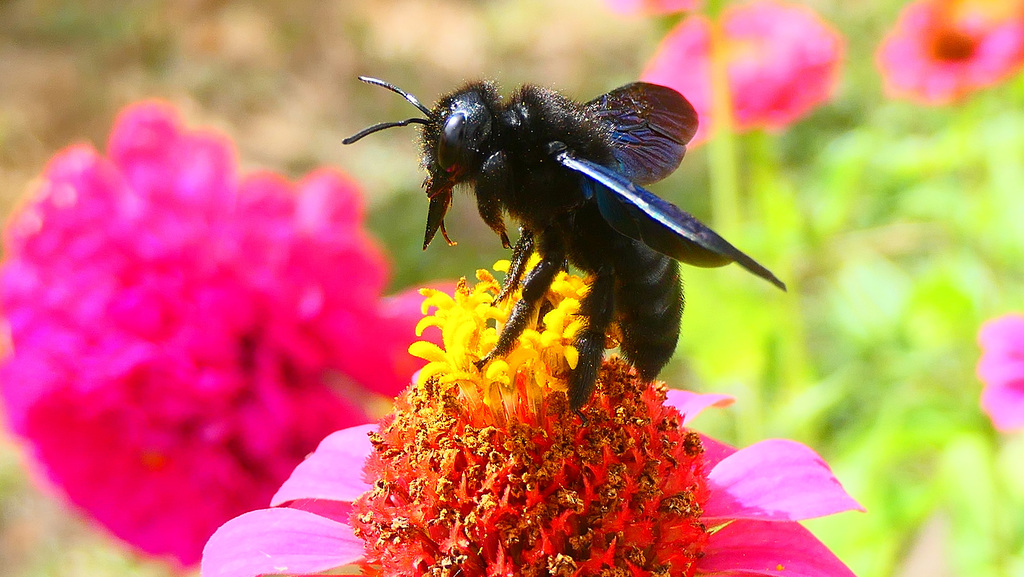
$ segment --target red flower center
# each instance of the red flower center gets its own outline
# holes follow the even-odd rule
[[[644,383],[619,359],[605,361],[593,401],[583,411],[583,420],[569,409],[564,392],[550,393],[534,408],[529,397],[521,394],[512,410],[498,417],[482,403],[467,402],[461,388],[433,377],[424,387],[413,387],[400,400],[393,420],[372,437],[374,449],[365,471],[376,487],[354,503],[353,526],[366,544],[369,570],[390,576],[446,575],[451,576],[643,575],[692,576],[709,535],[700,518],[708,493],[700,436],[681,427],[679,412],[664,405],[665,389]]]
[[[930,52],[935,59],[942,61],[955,62],[967,60],[974,56],[977,48],[977,41],[970,35],[953,27],[940,27],[932,33]]]

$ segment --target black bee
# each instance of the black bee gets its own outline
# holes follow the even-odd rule
[[[697,113],[684,97],[668,87],[639,82],[622,86],[587,103],[579,103],[553,91],[527,84],[504,100],[490,82],[473,82],[441,98],[431,110],[401,89],[378,79],[359,77],[365,82],[383,87],[404,97],[426,117],[376,124],[342,141],[347,145],[382,129],[421,123],[422,166],[429,172],[424,184],[429,201],[424,250],[439,230],[451,245],[444,223],[456,184],[472,185],[481,217],[509,248],[503,216],[506,212],[522,226],[500,300],[522,285],[522,299],[516,303],[493,350],[478,362],[478,367],[508,353],[531,319],[557,273],[569,262],[592,276],[590,290],[582,300],[579,313],[588,320],[574,340],[580,359],[569,380],[569,400],[577,412],[590,398],[603,355],[606,328],[616,319],[622,329],[621,352],[645,380],[653,380],[672,355],[678,339],[684,299],[677,261],[703,267],[718,267],[733,262],[785,290],[785,285],[766,269],[692,216],[637,185],[661,180],[677,168],[698,125]],[[540,262],[523,277],[526,261],[536,250]]]

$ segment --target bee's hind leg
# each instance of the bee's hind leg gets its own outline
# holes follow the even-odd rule
[[[615,308],[615,278],[610,270],[599,270],[594,276],[588,292],[580,302],[579,316],[586,318],[586,325],[575,337],[574,345],[578,353],[578,362],[570,377],[568,391],[570,406],[576,413],[590,399],[599,373],[604,352],[606,330],[612,320]]]

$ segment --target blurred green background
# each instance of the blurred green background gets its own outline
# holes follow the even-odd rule
[[[882,0],[821,0],[808,3],[847,36],[847,60],[836,98],[784,132],[736,137],[743,224],[729,238],[790,284],[786,295],[734,267],[711,270],[685,269],[687,306],[679,350],[662,377],[673,386],[737,395],[735,407],[700,418],[698,428],[743,446],[768,437],[794,437],[819,451],[869,513],[844,515],[807,524],[860,576],[1024,576],[1024,438],[996,433],[978,407],[976,331],[983,320],[1024,306],[1024,79],[1018,78],[952,107],[930,108],[884,98],[873,52],[901,6]],[[53,153],[74,141],[91,141],[102,149],[117,109],[140,98],[161,97],[179,105],[191,126],[211,126],[233,137],[245,169],[265,168],[296,177],[319,165],[339,166],[362,182],[370,210],[369,226],[392,255],[394,291],[435,278],[463,276],[506,255],[467,197],[458,196],[447,226],[458,247],[438,242],[421,252],[425,208],[413,129],[395,130],[343,148],[341,139],[376,121],[406,118],[410,105],[354,80],[361,73],[393,81],[426,102],[466,81],[487,76],[510,88],[529,81],[587,99],[637,78],[658,41],[679,17],[622,17],[598,0],[527,1],[471,0],[350,0],[330,3],[285,1],[77,2],[10,0],[0,2],[0,210],[6,215]],[[0,433],[0,576],[168,575],[161,563],[135,558],[32,484],[16,442]],[[652,190],[710,222],[708,145],[690,151],[681,170]]]

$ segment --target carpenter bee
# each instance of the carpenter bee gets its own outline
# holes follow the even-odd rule
[[[514,306],[493,350],[477,363],[481,368],[490,360],[507,354],[533,317],[557,273],[569,263],[590,275],[590,287],[578,311],[587,321],[574,340],[580,359],[570,378],[568,393],[571,406],[577,411],[590,399],[603,356],[606,328],[616,319],[621,327],[620,352],[645,380],[653,380],[672,355],[678,339],[684,299],[677,261],[701,267],[716,267],[735,262],[785,291],[785,285],[770,272],[691,215],[639,186],[663,179],[677,168],[698,125],[697,112],[681,94],[667,87],[641,82],[627,84],[584,104],[547,89],[525,84],[506,100],[490,82],[473,82],[441,98],[431,110],[400,88],[375,78],[359,77],[363,81],[400,94],[426,116],[373,125],[342,141],[348,145],[370,134],[392,127],[421,124],[422,167],[429,173],[424,184],[429,201],[424,250],[439,230],[451,245],[444,223],[455,185],[466,184],[472,186],[481,218],[510,247],[503,216],[508,213],[521,227],[499,300],[522,286],[522,298]],[[526,262],[537,251],[540,262],[526,273]]]

